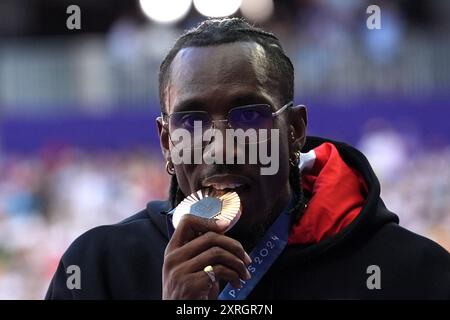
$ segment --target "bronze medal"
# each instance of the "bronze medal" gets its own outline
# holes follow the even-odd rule
[[[186,214],[192,214],[204,218],[225,220],[230,222],[230,225],[227,230],[228,230],[239,220],[241,213],[241,204],[240,199],[237,193],[233,191],[234,192],[219,193],[218,191],[210,189],[201,189],[188,196],[172,211],[173,215],[172,221],[174,228],[176,228],[182,216]]]

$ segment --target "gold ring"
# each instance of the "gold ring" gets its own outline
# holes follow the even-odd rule
[[[213,284],[216,280],[215,274],[213,270],[213,267],[211,265],[207,265],[209,266],[206,266],[203,270],[208,276],[210,279]]]

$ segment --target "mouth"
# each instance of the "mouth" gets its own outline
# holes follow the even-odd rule
[[[201,185],[202,188],[209,188],[220,194],[228,192],[237,192],[239,196],[243,192],[248,189],[250,185],[250,181],[246,177],[238,175],[220,174],[222,175],[214,175],[202,180]]]

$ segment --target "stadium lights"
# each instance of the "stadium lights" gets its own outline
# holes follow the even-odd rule
[[[266,21],[270,18],[273,13],[274,9],[274,5],[273,0],[243,0],[240,8],[241,12],[245,18],[254,22],[261,23]]]
[[[199,13],[205,16],[210,17],[223,17],[228,16],[234,14],[238,10],[242,3],[242,0],[194,0],[193,2],[195,7]]]
[[[145,15],[152,20],[156,22],[161,23],[167,24],[174,23],[180,20],[186,16],[192,4],[192,0],[139,0],[140,6]]]

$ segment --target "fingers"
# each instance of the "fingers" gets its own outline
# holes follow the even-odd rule
[[[240,279],[247,280],[251,278],[249,271],[248,271],[244,262],[236,256],[228,251],[220,247],[211,247],[194,258],[186,262],[185,267],[187,272],[195,272],[199,270],[203,270],[204,267],[208,265],[221,265],[233,271],[237,274],[237,277],[234,277],[236,281]]]
[[[223,235],[215,233],[210,231],[196,238],[183,246],[183,250],[175,250],[173,254],[176,254],[180,260],[188,260],[215,246],[220,247],[230,252],[243,261],[247,265],[251,264],[251,259],[242,246],[239,242],[233,239]]]
[[[218,233],[223,233],[229,225],[228,221],[212,219],[206,219],[194,215],[188,214],[182,217],[166,249],[166,253],[168,250],[169,252],[176,248],[181,246],[197,237],[201,233],[205,233],[210,231]]]
[[[241,280],[238,273],[229,268],[226,267],[222,265],[213,265],[213,270],[216,276],[216,278],[229,282],[233,287],[237,289],[242,287]]]
[[[174,300],[185,299],[194,300],[203,299],[207,299],[212,289],[218,283],[212,283],[210,279],[207,274],[203,271],[189,274],[175,274],[171,277],[165,281],[165,284],[163,290],[163,299],[165,300],[170,299],[168,300],[176,299]]]
[[[212,289],[219,284],[218,279],[220,279],[229,282],[233,287],[237,289],[242,287],[241,281],[238,274],[234,271],[222,265],[213,265],[213,271],[217,280],[213,283],[205,271],[201,271],[194,273],[192,278],[198,285],[196,289],[203,293],[198,296],[202,296],[205,291],[213,290]]]

